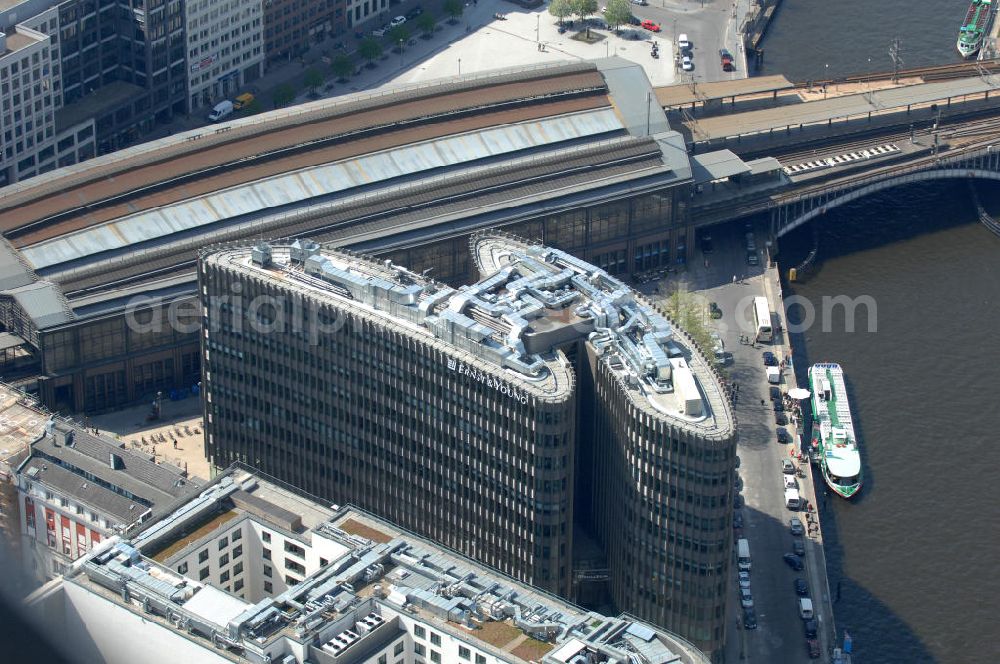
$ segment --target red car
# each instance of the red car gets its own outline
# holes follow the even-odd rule
[[[652,32],[656,33],[661,31],[660,25],[651,20],[647,19],[642,21],[641,27]]]
[[[821,652],[819,643],[817,639],[813,638],[806,641],[808,655],[811,659],[815,659],[820,657]]]

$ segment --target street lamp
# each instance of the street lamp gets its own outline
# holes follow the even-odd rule
[[[404,63],[403,56],[403,51],[404,41],[401,37],[398,41],[398,43],[400,51],[400,63],[402,69]]]
[[[540,40],[539,36],[540,20],[540,14],[536,14],[536,45]]]
[[[461,58],[458,58],[458,75],[461,76]]]
[[[825,79],[823,88],[824,94],[824,99],[828,98],[827,97],[827,91],[829,79],[829,65],[828,62],[825,66]]]

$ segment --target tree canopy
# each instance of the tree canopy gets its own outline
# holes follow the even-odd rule
[[[382,46],[373,37],[368,37],[363,40],[358,47],[358,51],[361,56],[370,63],[378,59],[382,54]]]
[[[616,28],[622,25],[627,25],[632,14],[631,7],[628,0],[608,0],[604,17],[609,26]]]

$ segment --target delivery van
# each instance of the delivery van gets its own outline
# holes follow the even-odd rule
[[[234,110],[234,106],[232,102],[228,100],[226,100],[215,105],[207,118],[212,122],[219,122],[232,114]]]
[[[751,562],[748,538],[742,538],[737,541],[737,550],[738,568],[742,571],[750,571],[751,567]]]
[[[814,617],[813,606],[810,598],[803,597],[798,599],[800,617],[804,620],[809,620]]]
[[[785,498],[786,508],[793,510],[798,510],[800,506],[800,498],[799,491],[794,488],[789,488],[785,490]]]

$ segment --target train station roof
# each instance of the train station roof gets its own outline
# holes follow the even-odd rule
[[[767,76],[692,84],[678,84],[653,88],[660,106],[672,107],[707,101],[727,99],[733,97],[779,91],[796,87],[783,75]]]

